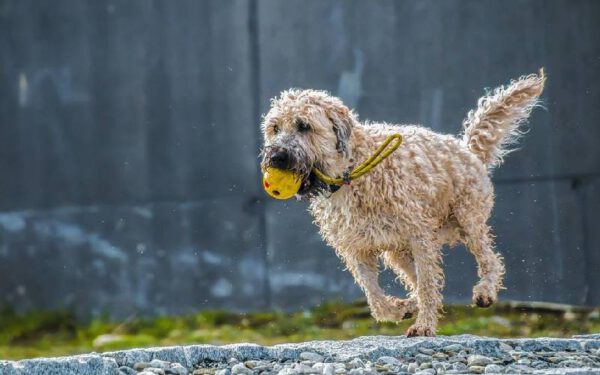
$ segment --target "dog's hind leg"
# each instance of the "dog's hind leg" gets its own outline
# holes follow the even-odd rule
[[[441,267],[441,246],[435,241],[423,238],[411,241],[411,250],[413,255],[417,279],[417,284],[416,293],[418,308],[418,314],[415,322],[407,331],[407,336],[431,336],[435,335],[439,312],[442,310],[442,297],[441,290],[443,289],[444,281],[443,271]]]
[[[403,305],[403,300],[385,294],[384,290],[380,286],[378,280],[379,273],[378,264],[378,258],[374,255],[366,255],[358,256],[354,255],[347,257],[342,257],[346,265],[365,294],[373,317],[378,321],[388,321],[397,322],[410,317],[412,314],[408,306]]]
[[[403,284],[408,293],[408,299],[395,298],[395,304],[406,308],[407,312],[411,315],[415,314],[418,311],[416,293],[417,283],[417,277],[413,257],[409,250],[404,251],[388,251],[384,252],[382,257],[385,265],[393,271],[397,275],[397,279]]]
[[[505,269],[500,255],[494,252],[493,239],[488,225],[486,224],[488,216],[485,214],[487,210],[478,210],[471,207],[458,207],[454,212],[465,235],[464,241],[470,251],[475,257],[478,267],[478,275],[480,280],[473,289],[473,302],[480,307],[488,307],[497,301],[497,293],[502,287],[502,281]],[[477,202],[485,202],[480,200]]]

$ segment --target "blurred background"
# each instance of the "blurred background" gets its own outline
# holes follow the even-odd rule
[[[507,266],[505,300],[550,302],[586,307],[600,306],[600,45],[600,2],[592,0],[430,1],[226,1],[0,0],[0,304],[10,319],[63,310],[76,321],[126,321],[143,317],[194,314],[207,310],[234,312],[302,311],[323,305],[325,301],[349,302],[363,296],[332,250],[321,241],[304,203],[271,201],[261,189],[258,156],[261,141],[258,124],[272,97],[290,87],[325,89],[340,97],[364,119],[397,123],[419,123],[444,133],[459,134],[466,113],[488,89],[544,67],[548,76],[543,108],[535,109],[521,146],[494,175],[498,199],[491,222]],[[445,250],[446,303],[469,303],[476,278],[476,264],[464,248]],[[404,293],[388,273],[381,280],[394,294]],[[59,327],[65,315],[54,316]]]

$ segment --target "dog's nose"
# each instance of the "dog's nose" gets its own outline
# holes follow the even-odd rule
[[[287,152],[283,151],[277,151],[271,155],[270,162],[271,166],[277,168],[281,169],[285,169],[289,168],[290,160],[289,154]]]

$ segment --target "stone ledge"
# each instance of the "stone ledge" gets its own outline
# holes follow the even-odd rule
[[[245,361],[258,361],[267,365],[280,363],[291,368],[286,374],[300,373],[299,362],[312,363],[301,357],[301,353],[313,353],[322,358],[321,362],[338,364],[366,363],[365,367],[346,367],[357,374],[375,371],[375,364],[386,358],[398,359],[397,367],[378,368],[379,373],[432,373],[422,368],[429,354],[440,353],[441,361],[431,360],[439,367],[438,373],[476,373],[497,368],[474,365],[477,355],[486,357],[489,363],[509,363],[502,371],[548,374],[600,374],[600,334],[576,336],[570,339],[545,338],[529,339],[499,339],[467,335],[426,338],[407,338],[403,336],[380,336],[362,337],[346,341],[316,341],[293,344],[283,344],[270,347],[244,343],[224,346],[198,345],[137,349],[54,358],[41,358],[16,361],[0,361],[0,375],[73,374],[81,375],[94,374],[119,375],[135,372],[134,367],[143,372],[141,365],[152,361],[174,365],[185,368],[191,373],[198,368],[208,368],[225,370],[220,374],[229,374],[235,364],[241,364]],[[552,356],[556,363],[548,362],[545,368],[529,368],[516,362],[511,368],[510,359],[525,357],[530,353],[540,358]],[[467,363],[467,355],[470,368],[444,369],[445,364],[461,362]],[[252,373],[251,369],[245,372],[239,367],[232,373]],[[411,362],[422,367],[407,367]],[[522,363],[532,362],[523,358]],[[571,359],[580,357],[581,361]],[[560,356],[566,356],[562,362]]]

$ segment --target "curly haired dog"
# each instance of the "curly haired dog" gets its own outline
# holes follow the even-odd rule
[[[470,111],[463,123],[464,133],[461,137],[439,134],[419,126],[400,126],[383,123],[359,122],[356,114],[336,98],[323,91],[290,89],[271,101],[271,107],[263,120],[264,146],[261,165],[293,170],[304,177],[298,195],[310,199],[309,209],[324,238],[344,262],[366,295],[373,317],[379,321],[399,321],[417,314],[416,321],[407,331],[408,336],[434,336],[442,304],[443,272],[441,266],[442,244],[464,243],[476,259],[480,281],[473,287],[473,302],[480,307],[487,307],[496,301],[504,273],[501,256],[494,252],[493,237],[487,224],[494,202],[494,192],[490,174],[508,152],[507,146],[514,143],[521,134],[519,128],[537,104],[545,82],[545,75],[541,72],[511,82],[507,87],[500,87],[478,101],[477,109]],[[314,166],[330,176],[341,176],[369,157],[386,138],[392,133],[400,133],[404,140],[399,149],[366,175],[340,188],[328,186],[319,181],[311,171]],[[386,295],[378,283],[378,266],[380,261],[393,270],[409,292],[407,300]]]

